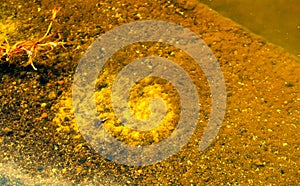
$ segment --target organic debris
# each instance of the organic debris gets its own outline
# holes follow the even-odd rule
[[[20,41],[14,44],[15,45],[10,45],[10,44],[7,39],[0,45],[0,59],[6,59],[4,60],[10,63],[14,63],[13,57],[26,55],[28,59],[24,64],[24,60],[19,61],[21,65],[25,67],[29,65],[31,65],[35,71],[36,70],[38,69],[34,66],[33,59],[36,55],[37,56],[38,52],[44,50],[53,50],[55,46],[62,45],[62,47],[65,43],[58,40],[56,41],[47,41],[49,40],[55,35],[53,34],[49,34],[52,27],[53,21],[55,20],[57,13],[60,9],[61,8],[55,9],[52,10],[52,14],[51,21],[46,32],[43,37],[35,41]]]

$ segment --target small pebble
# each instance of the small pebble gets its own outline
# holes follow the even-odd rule
[[[65,83],[63,82],[65,81],[61,80],[57,82],[59,85],[63,85]]]
[[[286,146],[288,145],[288,143],[284,143],[281,145]]]
[[[49,91],[48,98],[51,99],[55,99],[56,97],[57,96],[55,91],[51,91],[50,93]]]
[[[48,114],[47,113],[43,113],[41,116],[42,119],[44,119],[48,117]]]

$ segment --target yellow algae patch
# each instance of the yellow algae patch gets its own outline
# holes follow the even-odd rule
[[[130,109],[130,113],[126,112],[125,117],[131,115],[137,119],[134,124],[135,128],[131,127],[132,122],[126,118],[123,120],[117,117],[114,111],[112,101],[112,89],[114,81],[121,70],[135,59],[145,56],[153,56],[159,51],[164,51],[173,55],[162,56],[174,61],[188,72],[199,79],[200,70],[196,70],[196,66],[187,55],[183,53],[179,50],[171,46],[167,46],[154,43],[146,43],[125,47],[112,56],[105,64],[100,72],[95,84],[95,90],[94,94],[96,107],[99,121],[93,126],[84,126],[92,135],[94,140],[98,140],[105,136],[105,131],[96,127],[103,126],[109,134],[118,140],[127,144],[136,146],[141,145],[142,146],[160,142],[170,136],[175,129],[180,118],[180,98],[178,93],[174,86],[168,81],[158,77],[147,76],[135,83],[130,89],[128,105]],[[62,102],[58,113],[54,120],[58,126],[57,130],[63,130],[67,131],[70,128],[74,128],[79,134],[79,130],[76,125],[71,107],[71,93],[69,93],[69,98]],[[77,105],[85,108],[85,103],[83,102]],[[63,119],[68,115],[69,122]],[[165,114],[160,117],[156,118],[160,113]],[[151,114],[154,109],[159,112]],[[86,95],[82,95],[83,100]],[[139,50],[139,52],[130,52]],[[177,52],[168,52],[168,50]],[[150,126],[147,122],[151,122]],[[189,63],[183,63],[187,61]],[[157,119],[157,121],[151,119]],[[158,100],[161,102],[156,102]]]
[[[147,145],[161,141],[170,135],[175,128],[178,122],[180,109],[179,106],[179,95],[172,85],[167,81],[160,78],[150,76],[145,78],[138,82],[131,88],[128,105],[130,106],[131,112],[138,120],[148,120],[151,114],[150,103],[152,99],[159,98],[166,104],[166,114],[160,123],[158,123],[156,127],[150,130],[142,131],[144,130],[136,130],[129,127],[124,123],[116,118],[111,102],[111,90],[112,84],[104,81],[98,81],[96,87],[101,87],[95,93],[96,104],[100,119],[100,120],[105,121],[104,126],[112,136],[121,141],[131,145]],[[109,72],[104,72],[103,75],[109,76]]]
[[[147,119],[152,114],[148,106],[152,98],[161,98],[165,103],[167,111],[165,116],[161,122],[156,125],[158,126],[150,130],[144,131],[135,130],[128,127],[124,124],[120,122],[113,111],[111,101],[111,84],[105,87],[95,91],[95,101],[100,120],[103,121],[103,125],[108,132],[117,139],[128,144],[137,146],[138,145],[147,145],[159,142],[169,136],[175,128],[179,118],[179,97],[175,89],[166,81],[159,78],[147,77],[142,80],[132,87],[130,94],[130,99],[129,104],[133,115],[138,119]],[[81,135],[74,116],[74,109],[72,106],[72,97],[71,93],[66,93],[62,98],[59,103],[54,106],[59,109],[58,110],[53,120],[53,124],[57,126],[56,131],[70,134],[74,138],[79,138]],[[105,136],[100,131],[96,136],[101,137]],[[103,83],[102,81],[97,83]]]
[[[74,110],[72,106],[72,99],[71,94],[66,94],[68,95],[64,95],[62,99],[60,101],[56,106],[58,108],[59,108],[53,120],[53,125],[54,123],[57,127],[56,130],[60,132],[71,133],[69,134],[73,135],[73,138],[79,138],[81,135],[78,128],[74,115]]]
[[[136,46],[126,47],[119,51],[108,60],[100,72],[95,84],[95,90],[94,95],[98,118],[94,126],[84,126],[88,132],[92,134],[93,140],[98,140],[105,137],[106,132],[121,142],[131,145],[137,146],[141,145],[144,146],[160,142],[170,136],[175,129],[180,118],[180,98],[178,92],[172,84],[166,80],[158,77],[149,76],[145,77],[134,84],[130,89],[128,105],[130,109],[130,113],[125,113],[125,117],[130,114],[138,120],[144,121],[135,123],[138,129],[130,127],[130,121],[126,120],[121,121],[116,115],[113,108],[112,99],[112,89],[114,81],[122,69],[134,59],[148,55],[154,55],[157,50],[157,43],[153,46],[150,42],[149,46],[145,44],[139,49],[140,53],[131,53],[128,51],[135,51]],[[59,104],[60,109],[53,121],[56,123],[58,131],[67,131],[71,128],[79,135],[80,131],[77,127],[73,114],[71,92]],[[177,58],[171,56],[172,59],[184,68],[194,76],[198,77],[201,72],[196,70],[195,66],[186,55],[177,50],[175,54]],[[152,119],[157,117],[150,112],[154,110],[159,111],[164,110],[164,115],[153,122]],[[163,102],[164,109],[160,103],[152,101],[158,99]],[[85,103],[83,102],[77,105],[85,108]],[[188,67],[184,65],[186,60],[189,60]],[[106,131],[102,130],[98,130],[100,126],[104,127]],[[82,101],[87,95],[82,94]],[[166,49],[176,49],[163,46]],[[147,126],[150,120],[151,125]],[[147,125],[145,127],[141,125]]]
[[[18,23],[16,21],[12,21],[12,20],[8,18],[9,19],[1,20],[0,21],[0,44],[9,38],[7,37],[12,34],[16,31]]]

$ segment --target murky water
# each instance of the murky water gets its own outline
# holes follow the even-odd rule
[[[262,0],[258,1],[248,0],[199,0],[199,2],[204,3],[208,5],[213,9],[217,11],[226,17],[228,17],[231,19],[244,26],[253,32],[263,37],[273,43],[283,47],[284,49],[300,58],[300,21],[299,17],[300,13],[300,0]]]

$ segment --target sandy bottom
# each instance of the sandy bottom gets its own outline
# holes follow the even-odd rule
[[[246,31],[231,21],[221,16],[204,5],[176,0],[172,1],[107,1],[85,0],[47,1],[39,0],[33,1],[14,0],[3,2],[0,7],[0,39],[5,38],[12,44],[24,40],[35,40],[42,37],[46,31],[54,8],[61,7],[53,24],[51,33],[60,33],[52,39],[66,42],[65,47],[59,46],[47,51],[39,51],[33,62],[38,70],[33,70],[31,66],[23,67],[21,60],[27,60],[24,56],[8,63],[5,59],[1,59],[0,83],[0,185],[25,185],[29,183],[47,185],[51,183],[93,185],[158,185],[247,184],[260,185],[284,183],[294,185],[300,182],[300,75],[300,62],[281,48],[267,42],[260,37]],[[95,95],[99,117],[112,136],[125,143],[137,146],[154,144],[164,139],[172,133],[178,119],[178,96],[173,86],[160,79],[150,78],[141,80],[131,91],[130,104],[133,114],[138,118],[146,120],[149,116],[149,98],[159,97],[166,101],[167,116],[155,129],[141,132],[129,129],[116,119],[112,109],[110,97],[111,87],[114,78],[121,68],[137,57],[155,55],[169,58],[182,66],[194,81],[199,96],[200,108],[199,121],[194,134],[186,145],[176,154],[161,162],[146,166],[126,166],[107,160],[96,152],[82,136],[74,118],[74,111],[72,105],[72,84],[76,67],[85,51],[97,37],[122,24],[140,20],[163,20],[179,24],[193,31],[206,42],[220,64],[226,84],[227,106],[224,120],[217,136],[212,144],[204,152],[199,152],[199,144],[206,125],[209,120],[212,100],[207,80],[201,69],[194,68],[190,58],[183,52],[164,44],[150,43],[133,45],[118,52],[111,58],[98,78]]]

